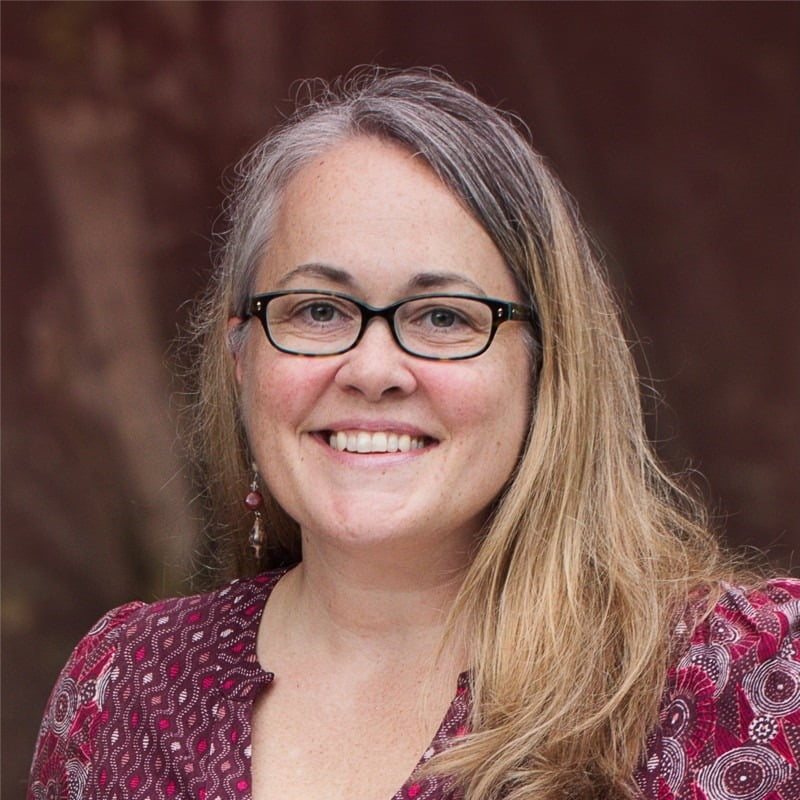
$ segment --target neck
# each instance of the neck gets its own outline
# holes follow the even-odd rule
[[[304,537],[304,560],[282,579],[268,605],[276,612],[271,615],[272,635],[296,651],[312,649],[333,663],[348,664],[362,660],[378,666],[420,660],[434,668],[449,611],[460,587],[467,564],[466,547],[421,553],[411,545],[405,548],[388,546],[364,548],[355,553],[340,546],[329,546],[314,537]],[[466,666],[460,644],[454,641],[445,660],[458,663],[459,671]]]

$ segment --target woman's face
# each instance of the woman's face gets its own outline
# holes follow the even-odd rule
[[[301,525],[305,543],[317,536],[340,547],[364,548],[391,542],[421,547],[446,545],[464,554],[517,462],[529,420],[531,365],[522,322],[502,325],[487,352],[464,361],[427,361],[401,351],[384,320],[373,318],[357,347],[343,354],[312,358],[283,353],[271,347],[258,321],[253,319],[235,362],[245,426],[261,476],[278,502]],[[400,147],[369,138],[355,138],[336,146],[314,159],[289,183],[270,245],[255,282],[255,293],[288,289],[335,290],[372,305],[380,307],[419,293],[465,293],[521,302],[512,277],[492,241],[425,164]],[[392,452],[352,452],[352,445],[380,450],[409,443],[410,448]],[[332,433],[338,436],[347,449],[330,446]]]

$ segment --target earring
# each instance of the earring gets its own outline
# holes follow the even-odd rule
[[[252,464],[253,476],[250,486],[250,490],[244,499],[244,503],[247,508],[254,513],[254,524],[249,539],[250,546],[253,551],[256,561],[260,561],[263,547],[265,542],[265,534],[263,518],[261,511],[264,505],[264,499],[262,495],[258,490],[258,471],[255,463]]]

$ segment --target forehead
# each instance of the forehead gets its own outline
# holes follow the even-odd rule
[[[458,274],[479,285],[486,294],[506,296],[514,292],[514,280],[489,235],[420,157],[398,145],[367,137],[348,140],[321,153],[295,175],[286,188],[258,281],[257,290],[273,289],[288,274],[304,264],[324,264],[351,274],[354,282],[374,292],[379,286],[390,292],[418,272]]]

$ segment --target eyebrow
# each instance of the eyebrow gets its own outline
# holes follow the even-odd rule
[[[448,272],[423,272],[416,275],[407,283],[409,289],[414,291],[451,288],[455,285],[461,285],[467,287],[474,293],[481,296],[486,297],[486,292],[475,282],[469,278],[458,273]]]
[[[306,277],[322,279],[353,289],[355,286],[355,282],[351,274],[345,270],[322,263],[308,263],[297,266],[288,272],[277,281],[277,286],[281,288],[285,286],[293,280],[299,277]]]
[[[409,292],[421,292],[433,290],[451,289],[459,285],[469,289],[472,293],[484,297],[488,296],[480,285],[464,275],[453,272],[437,272],[428,271],[418,273],[411,278],[406,285]],[[304,277],[322,279],[347,288],[354,291],[357,287],[357,282],[349,271],[327,264],[314,262],[299,265],[288,272],[277,282],[277,287],[282,288],[296,279]]]

